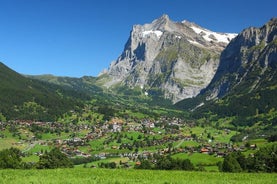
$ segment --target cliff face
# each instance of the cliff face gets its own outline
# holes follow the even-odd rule
[[[235,38],[231,42],[222,53],[219,66],[214,78],[211,83],[202,93],[208,95],[207,99],[222,97],[235,90],[241,93],[248,93],[255,89],[261,88],[264,86],[270,86],[277,79],[276,75],[277,59],[277,18],[274,18],[260,28],[251,27],[246,29]]]
[[[103,85],[107,87],[113,87],[119,85],[123,85],[131,88],[139,86],[151,95],[151,90],[155,89],[159,90],[163,93],[165,98],[171,99],[174,103],[183,99],[196,96],[199,92],[209,84],[213,77],[218,67],[219,61],[219,55],[229,42],[237,34],[230,34],[216,33],[203,28],[195,24],[186,21],[180,22],[172,22],[167,15],[165,15],[149,24],[133,26],[130,36],[126,44],[123,52],[116,61],[112,62],[107,72],[102,77],[106,78]]]
[[[236,38],[232,40],[220,56],[220,61],[218,69],[214,77],[208,87],[201,91],[201,93],[194,98],[182,100],[174,106],[191,111],[194,118],[201,118],[205,117],[209,119],[212,117],[216,117],[218,124],[222,123],[223,128],[229,122],[231,126],[238,127],[247,127],[244,133],[247,135],[266,137],[276,132],[277,112],[277,98],[276,100],[277,91],[277,19],[273,18],[263,26],[259,28],[250,27],[241,32]]]

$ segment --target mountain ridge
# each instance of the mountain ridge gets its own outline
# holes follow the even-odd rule
[[[252,131],[241,130],[246,134],[250,134],[254,137],[254,132],[259,135],[272,134],[276,131],[277,103],[275,96],[277,95],[277,34],[277,18],[273,18],[260,28],[251,27],[243,30],[236,38],[232,40],[226,48],[221,54],[219,67],[213,79],[207,88],[203,89],[199,95],[194,98],[183,100],[175,105],[184,110],[190,110],[195,119],[202,117],[210,118],[211,116],[216,117],[217,121],[223,119],[230,122],[236,127],[250,126]]]
[[[82,106],[82,101],[88,99],[88,96],[79,92],[78,91],[66,88],[63,88],[57,85],[41,81],[34,79],[28,78],[14,71],[1,62],[0,63],[0,99],[1,103],[0,110],[0,114],[1,114],[8,119],[15,119],[40,120],[46,121],[53,120],[64,113],[72,109],[73,107],[77,109],[78,106]]]
[[[218,41],[212,32],[199,26],[189,27],[196,24],[186,22],[174,22],[169,19],[168,15],[164,15],[151,23],[142,25],[134,25],[129,38],[122,53],[116,61],[112,62],[107,72],[103,73],[102,76],[106,75],[105,80],[109,82],[103,82],[103,86],[109,88],[119,85],[131,88],[140,86],[151,95],[151,90],[159,90],[165,98],[170,99],[175,103],[185,98],[196,96],[204,87],[206,87],[212,78],[218,65],[220,52],[228,43]],[[195,31],[196,27],[200,32]]]
[[[220,78],[224,78],[224,75],[233,74],[237,74],[236,79],[237,83],[232,85],[236,86],[242,82],[241,81],[245,79],[250,72],[254,70],[262,69],[259,74],[264,75],[268,67],[276,62],[277,54],[276,56],[276,48],[274,48],[274,41],[277,37],[277,18],[273,18],[263,26],[259,28],[251,27],[242,31],[226,48],[221,55],[221,61],[219,65],[218,69],[213,79],[209,85],[206,89],[201,92],[204,93],[208,90],[212,90],[211,88],[216,82]],[[227,91],[220,91],[219,89],[218,94],[211,94],[214,96],[220,97],[225,95]],[[275,51],[272,51],[270,56],[262,56],[265,58],[259,58],[268,51],[269,47]],[[233,88],[230,86],[223,87],[224,83],[221,88],[224,89]],[[258,83],[258,78],[255,83],[259,84]],[[221,81],[224,79],[220,79]]]

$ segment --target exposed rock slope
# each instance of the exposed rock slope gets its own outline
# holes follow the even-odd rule
[[[276,101],[277,90],[277,18],[273,18],[263,26],[259,28],[251,27],[242,31],[235,39],[233,39],[222,53],[220,59],[220,63],[217,71],[212,81],[199,95],[194,98],[184,100],[177,103],[176,106],[185,109],[194,111],[194,114],[199,117],[210,113],[215,114],[219,117],[232,117],[234,125],[252,125],[256,122],[263,122],[268,125],[272,122],[276,122],[277,99]]]
[[[277,18],[274,18],[260,28],[251,27],[246,29],[235,38],[231,42],[223,52],[221,53],[220,64],[214,78],[211,83],[202,93],[207,95],[209,100],[210,99],[224,96],[232,91],[237,90],[237,93],[249,93],[256,89],[262,88],[264,86],[271,86],[277,79],[276,69],[277,65]]]
[[[161,90],[165,98],[171,99],[174,103],[183,99],[195,96],[210,83],[218,67],[220,53],[226,46],[229,42],[237,34],[232,34],[216,33],[203,28],[193,23],[187,21],[179,22],[172,22],[166,14],[161,17],[149,24],[133,26],[130,36],[126,44],[123,52],[116,61],[112,62],[107,72],[100,77],[106,87],[112,87],[120,85],[124,85],[132,88],[136,86],[140,86],[144,90],[151,94],[151,90]]]

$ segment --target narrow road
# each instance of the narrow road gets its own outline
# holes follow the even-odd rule
[[[21,152],[25,153],[23,152],[28,152],[30,150],[35,147],[35,145],[39,144],[40,143],[42,142],[40,141],[34,141],[33,143],[29,144],[27,148],[26,148]]]
[[[181,143],[179,143],[174,147],[177,148],[178,148],[182,145],[185,140],[186,139],[183,139],[179,142]]]

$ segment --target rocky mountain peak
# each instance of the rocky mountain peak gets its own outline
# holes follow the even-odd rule
[[[150,24],[143,25],[147,28],[146,29],[159,30],[164,32],[165,31],[171,32],[175,31],[179,32],[177,31],[181,31],[177,29],[179,28],[176,28],[176,23],[171,20],[168,15],[164,14],[163,16],[155,20]]]
[[[158,30],[164,30],[167,24],[171,22],[171,21],[168,15],[164,14],[163,16],[155,20],[151,23],[153,28],[153,29]]]
[[[175,22],[171,20],[168,15],[164,15],[148,24],[140,25],[134,25],[129,38],[122,53],[116,61],[112,62],[107,72],[108,80],[103,85],[107,87],[122,85],[128,86],[132,88],[136,86],[144,86],[144,90],[149,91],[150,96],[153,90],[159,90],[163,93],[165,98],[170,98],[174,103],[185,98],[192,97],[198,94],[200,90],[207,86],[216,71],[219,61],[219,54],[236,34],[217,33],[201,27],[193,23],[187,22]]]
[[[244,30],[234,39],[230,43],[222,53],[221,55],[220,62],[218,69],[210,85],[202,92],[209,95],[208,99],[225,96],[229,92],[238,87],[244,84],[244,90],[248,90],[248,92],[258,88],[263,82],[267,83],[268,81],[273,79],[276,72],[277,62],[277,19],[273,18],[263,26],[259,28],[255,27],[251,27]]]

